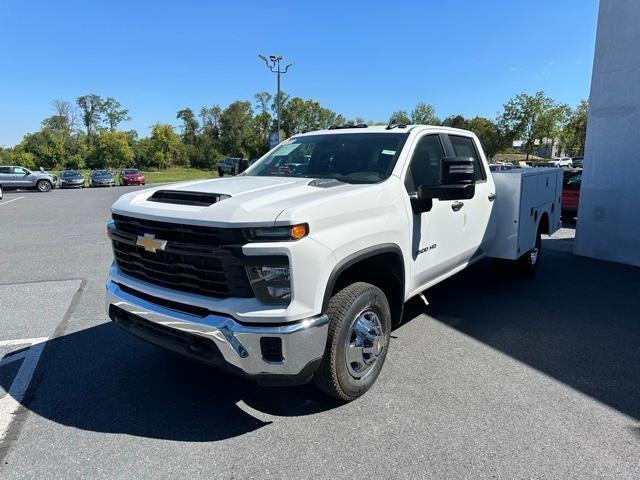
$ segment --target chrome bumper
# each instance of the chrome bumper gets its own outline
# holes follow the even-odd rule
[[[109,280],[106,285],[106,310],[115,322],[114,311],[122,310],[146,322],[177,331],[192,338],[212,341],[218,349],[224,361],[242,373],[254,376],[271,376],[275,375],[292,376],[313,373],[308,371],[324,355],[329,319],[325,314],[288,324],[273,326],[249,326],[243,325],[226,316],[212,314],[202,317],[170,309],[124,291],[115,283]],[[260,339],[274,337],[281,339],[282,361],[268,361],[264,359]],[[164,347],[163,342],[145,337],[149,341]],[[181,353],[190,354],[186,351]]]

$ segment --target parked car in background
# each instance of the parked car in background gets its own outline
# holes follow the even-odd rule
[[[576,217],[578,209],[581,183],[582,170],[575,170],[577,171],[566,172],[564,176],[561,203],[561,212],[563,217],[568,218]]]
[[[577,156],[572,158],[572,166],[576,168],[582,168],[583,166],[583,156]]]
[[[218,175],[222,178],[225,174],[232,175],[236,175],[241,172],[249,166],[249,161],[243,158],[229,157],[217,166]]]
[[[5,189],[14,188],[24,188],[29,189],[34,188],[41,192],[49,192],[55,185],[57,180],[56,176],[50,174],[44,170],[33,172],[24,167],[18,166],[0,166],[0,183]]]
[[[85,183],[84,177],[81,173],[76,170],[65,170],[60,174],[59,181],[59,186],[61,189],[66,188],[80,188],[84,187]]]
[[[548,166],[564,168],[562,167],[571,167],[573,166],[572,159],[569,157],[558,157],[560,158],[555,158],[547,162]]]
[[[142,172],[137,169],[130,168],[121,170],[119,178],[120,185],[145,185],[145,178]]]
[[[497,171],[502,171],[511,170],[517,168],[519,168],[510,163],[495,163],[489,165],[490,171],[494,172]]]
[[[89,180],[89,187],[107,186],[115,186],[115,179],[113,175],[109,171],[105,170],[94,170],[90,173]]]

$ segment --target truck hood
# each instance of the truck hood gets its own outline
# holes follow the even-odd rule
[[[368,189],[371,185],[357,185],[334,182],[315,181],[310,178],[244,176],[232,177],[167,185],[130,193],[122,196],[111,208],[114,213],[164,221],[220,226],[251,227],[275,222],[279,215],[286,210],[345,195],[354,190]],[[157,190],[175,190],[192,192],[218,194],[223,196],[221,200],[209,206],[185,205],[147,201]]]

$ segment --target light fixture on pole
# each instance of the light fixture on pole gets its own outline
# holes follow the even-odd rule
[[[281,75],[287,73],[288,69],[293,65],[293,63],[286,65],[282,71],[280,67],[280,63],[283,58],[283,55],[270,55],[268,60],[264,55],[260,54],[258,56],[265,64],[269,70],[277,75],[276,109],[277,115],[277,143],[280,143],[281,120]]]

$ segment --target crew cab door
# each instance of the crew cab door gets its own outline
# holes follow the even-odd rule
[[[463,258],[465,263],[481,256],[483,245],[488,245],[493,241],[495,234],[495,223],[491,222],[491,213],[496,192],[492,177],[485,168],[485,163],[480,146],[476,144],[476,140],[471,136],[446,134],[445,151],[451,156],[473,158],[474,162],[475,192],[473,198],[460,201],[462,205],[459,211],[461,219],[464,249]]]
[[[404,182],[407,193],[411,199],[412,208],[410,221],[412,238],[411,245],[411,292],[421,289],[463,263],[465,248],[463,215],[458,208],[458,202],[446,200],[433,199],[431,207],[428,211],[420,211],[416,207],[418,202],[416,194],[419,185],[435,186],[439,184],[442,166],[442,159],[447,156],[445,152],[446,136],[439,134],[424,134],[413,143],[409,166],[405,174]]]

